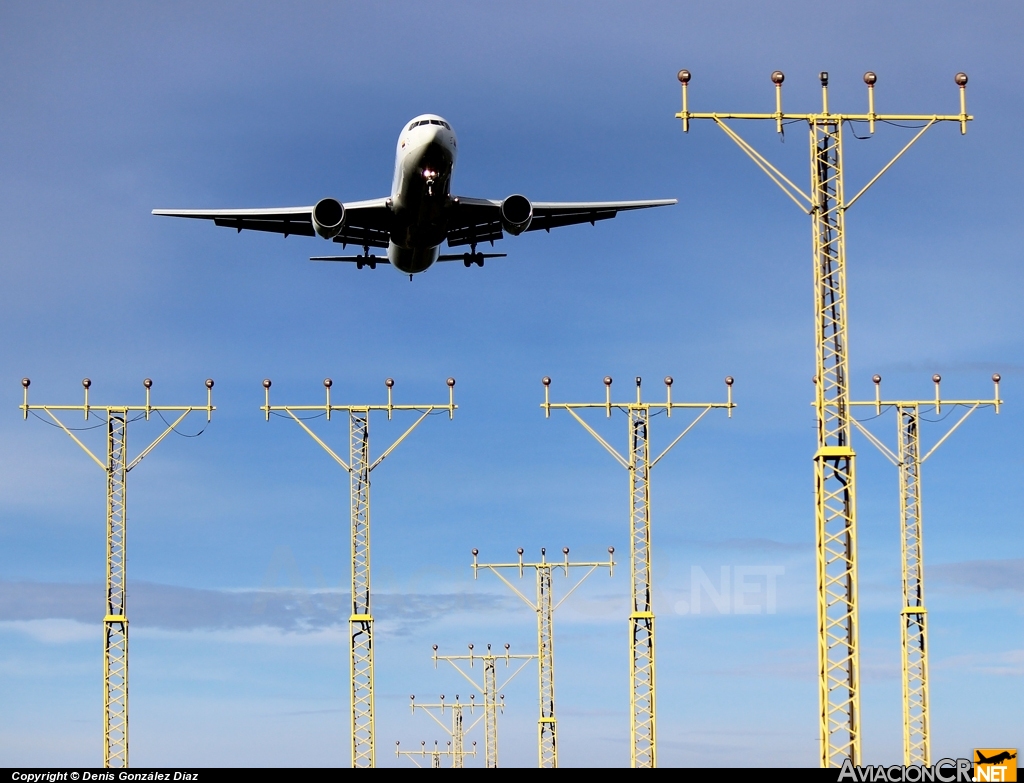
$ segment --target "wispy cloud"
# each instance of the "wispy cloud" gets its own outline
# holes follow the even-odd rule
[[[999,652],[976,653],[950,657],[936,663],[933,667],[938,670],[949,670],[955,672],[961,672],[965,670],[1000,676],[1024,676],[1024,648]]]
[[[49,619],[17,620],[0,620],[0,632],[11,631],[22,634],[40,642],[52,644],[60,644],[87,641],[97,641],[101,638],[98,623],[87,624],[77,620],[51,618]]]
[[[128,592],[129,615],[135,628],[175,632],[213,631],[242,633],[242,637],[273,635],[281,632],[300,634],[324,633],[345,626],[351,610],[347,591],[324,589],[305,590],[292,588],[223,590],[199,589],[135,581]],[[76,641],[86,633],[95,636],[95,625],[105,612],[103,586],[95,584],[0,582],[0,627],[25,633],[41,641]],[[513,598],[485,593],[452,593],[432,594],[383,593],[374,595],[374,610],[382,632],[397,635],[409,634],[414,627],[468,612],[504,612],[513,604]]]
[[[979,590],[1024,592],[1024,558],[999,560],[977,560],[942,564],[931,566],[929,575],[939,584],[973,588]]]

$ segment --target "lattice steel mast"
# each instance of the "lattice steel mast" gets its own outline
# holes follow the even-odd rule
[[[485,768],[498,768],[498,745],[497,714],[504,711],[504,696],[499,694],[523,669],[537,655],[517,654],[510,654],[510,645],[505,643],[505,653],[496,655],[491,652],[491,645],[487,644],[487,651],[484,655],[474,653],[474,644],[468,644],[469,655],[437,655],[438,646],[433,644],[433,657],[435,669],[438,661],[447,661],[471,684],[482,691],[484,700],[485,746]],[[507,669],[512,659],[525,661],[498,687],[495,667],[498,661],[504,661]],[[472,678],[457,662],[468,660],[470,667],[474,667],[476,661],[481,661],[483,668],[483,685]]]
[[[538,726],[539,768],[557,768],[557,724],[555,710],[553,614],[556,609],[599,567],[608,567],[611,577],[615,563],[610,558],[615,548],[608,547],[610,559],[606,562],[569,562],[569,548],[563,548],[564,562],[546,562],[546,549],[541,549],[541,561],[537,563],[523,563],[523,548],[517,549],[518,563],[477,563],[479,549],[472,549],[474,578],[478,578],[478,569],[489,569],[532,609],[537,613],[538,635],[538,667],[540,712]],[[535,569],[536,581],[536,603],[528,598],[500,573],[500,569],[518,569],[521,579],[526,568]],[[567,578],[570,568],[589,568],[587,572],[556,604],[553,597],[552,571],[561,569]]]
[[[207,406],[154,406],[150,404],[151,379],[145,378],[146,404],[111,406],[91,404],[89,399],[90,379],[83,379],[84,401],[83,405],[30,405],[28,400],[29,378],[22,381],[24,398],[21,406],[25,420],[31,411],[44,411],[106,474],[106,613],[103,621],[104,633],[104,767],[128,767],[128,625],[126,601],[126,486],[127,474],[193,411],[206,411],[208,423],[212,415],[212,380],[206,380]],[[106,461],[100,460],[74,433],[77,429],[68,427],[54,411],[82,411],[87,422],[93,413],[104,416],[106,427]],[[180,414],[162,433],[133,459],[129,460],[127,449],[127,424],[139,418],[149,419],[154,411],[162,418],[163,411]],[[140,414],[131,419],[132,412]]]
[[[855,455],[850,440],[848,328],[845,269],[845,213],[934,123],[946,121],[959,122],[963,134],[972,117],[966,113],[965,90],[967,76],[961,72],[954,78],[960,89],[960,115],[877,114],[874,107],[875,73],[867,72],[863,78],[868,87],[868,114],[839,114],[829,111],[827,72],[821,72],[822,112],[798,115],[782,111],[782,71],[774,71],[771,77],[776,89],[775,113],[690,113],[687,89],[691,72],[682,69],[677,76],[682,85],[682,111],[676,115],[688,132],[691,119],[712,119],[812,220],[816,332],[816,402],[818,442],[814,459],[815,485],[819,647],[820,765],[839,766],[845,757],[858,764],[861,758],[859,644],[859,628],[857,600]],[[866,121],[872,134],[877,122],[924,122],[918,134],[851,199],[845,200],[842,149],[842,124],[853,121]],[[779,134],[787,121],[806,121],[810,131],[811,195],[806,194],[724,122],[729,119],[774,120]]]
[[[373,619],[370,602],[370,473],[432,413],[446,411],[451,419],[456,408],[453,395],[455,378],[448,378],[449,400],[447,404],[411,405],[393,405],[392,400],[393,379],[385,380],[388,400],[387,405],[334,405],[331,400],[332,379],[326,378],[323,383],[326,393],[325,405],[271,405],[269,398],[271,383],[269,379],[264,380],[265,404],[262,408],[268,421],[272,413],[290,416],[340,466],[350,474],[350,536],[352,571],[351,586],[352,611],[349,620],[350,652],[350,700],[351,758],[353,767],[375,767],[374,730],[374,674]],[[393,411],[417,411],[422,415],[375,460],[371,460],[369,448],[370,413],[374,411],[385,411],[390,421]],[[334,411],[346,411],[349,418],[349,462],[344,461],[296,413],[311,412],[323,413],[329,422]]]
[[[941,376],[934,374],[935,396],[930,400],[882,400],[880,391],[881,375],[873,375],[875,401],[852,401],[850,406],[874,406],[876,418],[886,409],[895,409],[897,416],[897,448],[895,453],[855,418],[851,422],[899,470],[903,606],[901,610],[901,631],[904,765],[931,765],[930,701],[928,667],[927,618],[924,597],[923,521],[921,479],[921,466],[978,407],[992,406],[998,415],[1002,402],[999,396],[1000,375],[993,375],[994,397],[990,400],[942,400],[940,393]],[[921,409],[933,407],[936,414],[941,414],[942,405],[967,407],[966,411],[926,454],[921,457],[920,440]]]
[[[650,535],[650,471],[707,413],[716,408],[726,409],[730,417],[735,406],[732,401],[732,377],[726,377],[727,403],[678,403],[672,401],[672,377],[665,377],[667,398],[665,403],[646,403],[641,401],[641,377],[636,377],[636,402],[615,403],[611,401],[611,377],[605,376],[606,398],[605,403],[551,403],[549,397],[550,377],[541,379],[545,389],[544,415],[549,418],[551,409],[564,409],[578,422],[630,473],[631,600],[630,629],[631,766],[636,767],[656,767],[655,652],[655,636],[652,591]],[[677,409],[695,409],[701,412],[654,460],[650,459],[649,422],[652,411],[664,410],[667,416]],[[603,408],[610,419],[613,408],[627,414],[629,428],[629,458],[624,457],[575,412],[587,408]]]

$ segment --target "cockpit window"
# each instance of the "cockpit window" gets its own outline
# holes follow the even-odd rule
[[[428,125],[428,124],[441,126],[448,130],[451,130],[450,124],[444,121],[432,119],[416,121],[409,124],[407,131],[422,125]]]

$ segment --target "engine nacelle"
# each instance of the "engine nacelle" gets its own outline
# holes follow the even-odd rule
[[[332,198],[323,198],[314,206],[312,213],[312,222],[315,232],[324,239],[332,239],[340,233],[343,227],[345,215],[345,209],[343,204]]]
[[[508,197],[502,201],[500,212],[502,226],[505,231],[514,236],[521,234],[529,228],[533,215],[532,203],[524,196],[516,194]]]

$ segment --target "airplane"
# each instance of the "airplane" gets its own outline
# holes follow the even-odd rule
[[[467,268],[507,254],[477,252],[477,244],[502,239],[505,233],[517,236],[525,232],[610,219],[619,212],[676,204],[676,199],[610,202],[534,202],[517,193],[500,200],[451,196],[450,186],[457,155],[457,138],[448,121],[435,114],[423,114],[406,123],[399,136],[392,189],[390,197],[344,203],[328,196],[312,206],[266,209],[192,210],[153,209],[155,215],[211,220],[218,226],[291,235],[318,236],[346,246],[351,244],[363,247],[363,255],[312,256],[311,260],[355,263],[358,269],[386,264],[411,277],[428,269],[437,261],[462,261]],[[440,254],[440,247],[446,240],[449,248],[469,246],[469,253]],[[370,248],[386,248],[387,255],[370,255]]]
[[[1003,751],[990,758],[986,758],[981,752],[976,750],[975,753],[977,757],[976,763],[987,764],[998,764],[1001,762],[1014,759],[1018,755],[1015,753],[1011,753],[1007,751]]]

